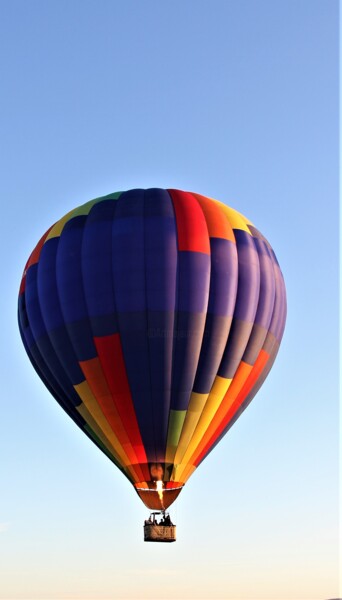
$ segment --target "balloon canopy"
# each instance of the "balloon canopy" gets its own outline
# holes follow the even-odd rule
[[[278,351],[286,320],[286,298],[283,278],[272,247],[250,221],[227,205],[195,193],[158,189],[136,189],[95,199],[69,212],[45,233],[31,254],[24,270],[19,295],[19,325],[23,343],[34,368],[54,397],[74,421],[128,478],[145,504],[152,509],[166,509],[175,499],[190,476],[247,407],[269,372]]]

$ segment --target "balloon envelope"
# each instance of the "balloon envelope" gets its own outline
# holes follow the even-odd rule
[[[131,481],[141,498],[150,509],[167,508],[175,499],[190,476],[245,409],[265,379],[275,359],[283,333],[286,315],[286,298],[283,278],[275,255],[269,243],[247,218],[222,203],[194,193],[159,189],[136,190],[111,194],[88,202],[67,214],[44,234],[26,264],[19,292],[19,326],[24,346],[35,369],[51,393],[73,420]]]

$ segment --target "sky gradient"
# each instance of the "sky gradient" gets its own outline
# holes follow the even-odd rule
[[[2,333],[1,340],[2,389],[0,515],[0,600],[66,599],[315,600],[338,597],[338,198],[338,2],[319,0],[276,2],[269,0],[158,2],[73,0],[56,2],[3,0],[0,4],[0,153],[2,169],[1,296]],[[42,233],[67,211],[97,196],[136,187],[167,187],[194,191],[219,199],[246,215],[267,236],[277,255],[288,287],[288,319],[283,342],[272,372],[250,406],[189,481],[170,513],[178,527],[178,540],[174,545],[143,544],[142,523],[148,513],[128,482],[61,410],[33,371],[20,340],[16,317],[18,289],[24,264]]]

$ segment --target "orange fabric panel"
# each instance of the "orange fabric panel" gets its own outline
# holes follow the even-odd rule
[[[117,333],[109,336],[95,337],[94,341],[103,372],[111,394],[124,428],[133,447],[138,462],[140,463],[145,474],[144,478],[149,478],[149,471],[145,469],[147,461],[145,450],[141,436],[129,385],[123,354],[120,335]]]
[[[47,236],[52,228],[52,225],[44,234],[40,239],[38,243],[32,252],[25,266],[21,282],[19,291],[19,295],[22,294],[25,289],[26,281],[26,275],[27,271],[31,266],[39,261],[39,257],[43,246]]]
[[[228,425],[230,421],[238,410],[245,399],[256,383],[266,365],[270,355],[263,350],[261,350],[251,372],[239,393],[231,404],[224,418],[217,429],[201,452],[194,463],[197,466],[204,457],[216,440]]]
[[[196,450],[189,461],[189,465],[195,465],[198,457],[224,419],[226,414],[238,395],[253,368],[252,366],[241,361],[230,386],[210,424]]]
[[[210,237],[214,237],[226,239],[236,243],[233,230],[226,216],[221,209],[219,205],[215,203],[210,199],[197,193],[191,194],[197,199],[204,213],[207,224],[209,235]]]
[[[79,363],[91,390],[108,422],[123,448],[129,459],[134,466],[139,477],[144,481],[144,475],[138,463],[134,450],[123,425],[104,376],[99,358],[97,357],[86,361],[80,361]]]

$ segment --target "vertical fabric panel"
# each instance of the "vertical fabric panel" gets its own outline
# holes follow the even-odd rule
[[[133,190],[122,194],[118,200],[112,230],[113,282],[118,326],[129,385],[140,430],[148,461],[154,463],[157,459],[151,387],[151,382],[147,311],[147,303],[145,265],[144,201],[144,190]]]
[[[176,299],[176,282],[177,262],[178,258],[176,228],[172,203],[168,193],[162,190],[146,190],[144,198],[144,247],[148,338],[151,384],[152,418],[154,422],[155,448],[156,452],[155,460],[162,463],[165,459],[168,426],[171,398],[173,337]]]
[[[40,307],[49,338],[60,363],[63,367],[65,374],[65,378],[70,380],[73,386],[82,382],[84,378],[81,370],[73,347],[69,335],[61,309],[57,285],[56,270],[56,259],[59,241],[60,237],[54,237],[46,242],[42,249],[40,257],[37,283]]]
[[[232,378],[237,370],[250,336],[258,304],[260,285],[260,269],[257,251],[252,236],[248,233],[237,228],[234,232],[236,240],[238,257],[238,284],[237,295],[232,325],[226,347],[218,373],[221,377]]]

